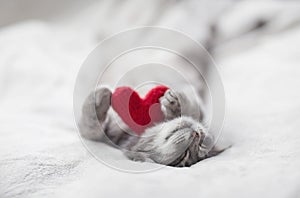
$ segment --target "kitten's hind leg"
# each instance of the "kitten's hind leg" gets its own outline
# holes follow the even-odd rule
[[[97,141],[102,140],[103,134],[103,130],[104,130],[107,118],[107,113],[111,105],[111,97],[112,93],[108,88],[104,87],[99,87],[101,88],[98,88],[94,91],[90,93],[88,97],[86,98],[82,107],[82,113],[81,118],[79,124],[79,128],[80,132],[83,137],[88,139]]]

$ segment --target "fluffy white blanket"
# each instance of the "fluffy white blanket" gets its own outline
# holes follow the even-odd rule
[[[101,164],[90,155],[80,141],[74,121],[72,106],[72,95],[77,72],[84,59],[100,40],[123,29],[140,25],[167,24],[194,37],[200,32],[200,19],[186,8],[198,11],[192,3],[161,4],[137,1],[126,2],[121,9],[117,2],[104,1],[77,10],[49,21],[26,20],[0,29],[0,191],[0,197],[173,197],[281,197],[300,197],[300,173],[300,119],[300,57],[300,30],[299,3],[250,3],[244,2],[228,7],[215,18],[219,32],[214,55],[222,75],[226,94],[226,118],[220,142],[233,145],[230,149],[216,157],[205,160],[189,168],[179,168],[165,167],[157,171],[144,174],[133,174],[121,172]],[[100,152],[107,153],[107,157],[130,166],[137,163],[128,160],[118,151],[104,144],[91,142],[90,146],[97,146]],[[161,6],[167,11],[156,17],[156,11]],[[143,18],[133,18],[141,10]],[[263,24],[262,28],[255,30],[255,24]],[[111,18],[115,11],[117,17]]]

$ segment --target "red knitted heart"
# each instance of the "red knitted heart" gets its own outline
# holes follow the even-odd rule
[[[154,123],[162,121],[164,118],[163,112],[161,110],[159,102],[159,98],[163,96],[165,91],[170,88],[163,86],[157,86],[148,92],[144,98],[140,98],[137,92],[136,92],[129,87],[118,87],[112,95],[112,107],[118,114],[121,118],[136,134],[141,135],[147,127],[153,126]]]

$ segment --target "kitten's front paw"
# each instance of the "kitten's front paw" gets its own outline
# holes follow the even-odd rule
[[[102,87],[98,88],[89,94],[84,103],[82,109],[82,117],[86,118],[88,120],[95,120],[104,121],[106,117],[106,114],[111,104],[111,97],[112,93],[111,92],[108,88],[104,87]]]
[[[180,99],[180,94],[170,89],[165,92],[165,94],[160,99],[161,108],[164,114],[166,119],[172,119],[181,116],[181,108]]]
[[[111,103],[111,97],[112,93],[109,89],[104,87],[102,87],[98,88],[89,94],[84,103],[82,109],[82,113],[79,125],[80,132],[82,136],[88,139],[95,140],[99,140],[101,139],[103,135],[101,132],[101,128],[103,124],[106,119],[108,110],[109,110]]]
[[[109,89],[105,87],[100,87],[102,88],[97,88],[94,93],[95,99],[95,105],[97,116],[100,121],[103,121],[106,117],[107,112],[111,105],[111,99],[112,93]]]

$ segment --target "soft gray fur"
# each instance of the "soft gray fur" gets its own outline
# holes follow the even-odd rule
[[[110,107],[111,103],[111,98],[112,92],[106,87],[99,87],[87,97],[82,108],[82,116],[79,124],[79,128],[82,135],[85,138],[97,141],[104,141],[123,150],[126,156],[133,160],[142,161],[154,162],[166,165],[181,167],[190,166],[201,160],[214,155],[222,151],[217,151],[213,145],[213,137],[207,131],[200,121],[203,113],[201,106],[200,99],[198,98],[192,100],[186,96],[188,93],[174,91],[170,89],[160,99],[161,108],[165,116],[165,120],[147,129],[140,137],[134,134],[121,120],[113,111]]]

